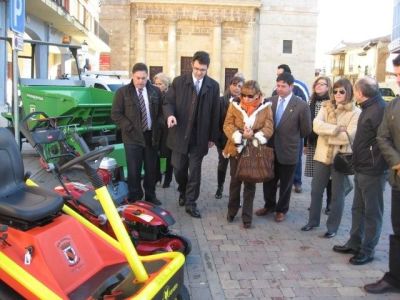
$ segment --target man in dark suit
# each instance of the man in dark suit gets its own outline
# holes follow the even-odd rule
[[[294,78],[290,73],[285,72],[277,76],[276,85],[277,96],[273,96],[268,100],[272,102],[272,108],[274,115],[274,133],[272,137],[268,142],[269,146],[273,147],[275,151],[275,176],[272,180],[263,183],[264,197],[265,203],[264,207],[256,211],[256,215],[262,216],[275,211],[275,220],[279,222],[283,221],[288,210],[296,165],[298,160],[299,146],[299,139],[307,136],[312,131],[311,122],[310,111],[307,103],[292,93]],[[279,200],[276,202],[277,182],[280,181],[280,185]]]
[[[128,175],[129,200],[134,201],[142,199],[144,195],[145,200],[160,206],[161,202],[156,197],[155,189],[157,173],[157,155],[160,130],[159,126],[162,115],[162,96],[160,90],[148,81],[148,69],[146,65],[142,63],[136,63],[132,69],[132,79],[130,83],[118,89],[114,97],[111,113],[111,117],[121,129],[122,138],[124,145],[127,163]],[[144,193],[141,184],[141,171],[143,162],[145,172],[143,185]]]
[[[201,177],[201,167],[203,158],[208,152],[208,148],[213,146],[218,137],[219,131],[219,87],[218,83],[207,75],[210,59],[208,53],[199,51],[194,54],[192,61],[192,73],[176,77],[173,81],[171,88],[168,90],[163,108],[169,130],[167,144],[172,150],[172,155],[171,160],[180,195],[178,200],[180,206],[186,205],[186,212],[193,217],[200,218],[201,216],[196,206],[196,201],[199,197]]]

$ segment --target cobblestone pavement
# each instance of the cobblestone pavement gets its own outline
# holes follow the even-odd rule
[[[177,186],[174,181],[169,189],[156,188],[158,197],[163,203],[163,207],[171,211],[177,222],[171,229],[191,239],[193,248],[191,254],[187,257],[185,269],[185,283],[189,289],[192,300],[215,299],[358,299],[400,299],[400,294],[391,294],[375,296],[366,294],[362,289],[363,285],[379,279],[387,269],[388,261],[388,236],[391,232],[390,217],[390,189],[388,184],[385,193],[385,207],[383,231],[373,262],[363,266],[354,266],[348,263],[350,255],[338,254],[332,251],[333,245],[345,243],[348,237],[351,223],[351,214],[352,192],[347,196],[344,215],[337,236],[331,239],[325,239],[320,237],[326,230],[325,226],[326,216],[322,217],[320,227],[309,232],[303,232],[299,230],[307,221],[310,198],[310,178],[303,177],[303,190],[301,194],[292,193],[290,210],[285,221],[281,223],[275,223],[273,216],[261,217],[254,216],[252,229],[243,229],[239,212],[233,223],[227,223],[226,218],[228,197],[229,173],[226,180],[223,199],[214,199],[217,183],[217,153],[214,147],[205,158],[203,163],[201,191],[198,206],[202,215],[201,219],[192,218],[184,212],[184,208],[178,206],[178,197]],[[33,157],[31,150],[24,150],[25,170],[37,171],[37,158]],[[262,206],[262,186],[258,184],[254,205],[254,210]]]

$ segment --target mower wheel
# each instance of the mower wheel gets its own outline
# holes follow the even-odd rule
[[[187,287],[183,284],[181,287],[179,292],[176,298],[176,300],[190,300],[190,295],[188,290]]]
[[[167,234],[165,237],[173,239],[177,239],[183,244],[183,248],[182,249],[178,249],[175,251],[178,251],[185,255],[186,257],[190,253],[192,248],[190,240],[182,236],[173,234],[169,233],[171,234]]]

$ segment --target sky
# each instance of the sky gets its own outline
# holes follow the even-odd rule
[[[316,67],[319,68],[329,65],[330,57],[324,54],[334,49],[341,41],[350,42],[358,42],[373,38],[390,34],[392,30],[394,0],[319,0],[319,11],[317,37],[316,52]]]

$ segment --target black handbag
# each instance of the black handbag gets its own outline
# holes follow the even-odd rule
[[[353,153],[351,152],[338,152],[335,156],[333,161],[333,165],[336,171],[337,171],[346,175],[354,175],[353,158]],[[346,130],[346,134],[349,140],[349,143],[352,150],[352,143],[349,135],[347,131]]]

